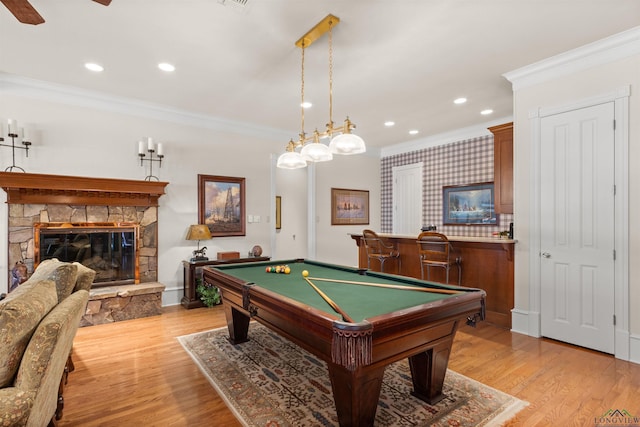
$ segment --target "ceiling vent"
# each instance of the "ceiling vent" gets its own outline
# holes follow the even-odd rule
[[[238,11],[246,12],[248,10],[249,4],[249,0],[218,0],[218,3],[223,5],[224,6],[228,6]]]

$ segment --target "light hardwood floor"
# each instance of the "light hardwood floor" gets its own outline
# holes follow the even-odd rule
[[[75,371],[71,373],[64,394],[65,400],[64,417],[58,422],[59,427],[76,426],[241,426],[175,338],[227,325],[222,307],[186,310],[180,306],[166,307],[162,315],[148,318],[80,328],[74,342]],[[508,426],[595,426],[595,419],[610,409],[624,409],[633,415],[640,416],[640,365],[618,360],[611,356],[545,339],[537,339],[515,333],[480,322],[478,328],[462,327],[456,336],[448,368],[531,403],[510,422]]]

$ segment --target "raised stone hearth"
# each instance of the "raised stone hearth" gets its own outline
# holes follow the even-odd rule
[[[156,282],[152,282],[134,285],[125,285],[95,288],[91,290],[90,297],[85,314],[82,318],[80,326],[88,326],[111,323],[118,321],[147,317],[161,314],[162,294],[166,285]]]

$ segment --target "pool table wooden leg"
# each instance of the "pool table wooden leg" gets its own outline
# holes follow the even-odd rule
[[[412,395],[430,404],[434,404],[442,400],[445,396],[442,392],[445,377],[452,344],[452,339],[445,339],[427,351],[409,357],[409,364],[412,375],[413,388]]]
[[[385,367],[364,367],[351,371],[342,366],[328,362],[329,373],[340,427],[358,427],[373,426],[379,399],[383,376]]]
[[[239,344],[248,341],[248,328],[250,320],[250,317],[237,309],[230,304],[224,304],[225,314],[228,326],[229,336],[229,341],[233,344]]]

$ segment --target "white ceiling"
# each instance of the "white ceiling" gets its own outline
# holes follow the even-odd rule
[[[245,9],[223,0],[114,0],[108,8],[88,0],[34,0],[30,1],[47,22],[37,26],[21,24],[0,4],[0,72],[139,100],[207,116],[281,130],[296,140],[300,127],[300,50],[293,43],[330,12],[342,20],[334,30],[333,120],[340,123],[348,114],[369,147],[383,147],[512,116],[512,87],[502,74],[639,25],[640,1],[631,0],[248,0]],[[305,113],[306,132],[323,128],[328,119],[328,44],[325,36],[305,50],[305,98],[315,105]],[[98,62],[106,68],[102,74],[89,73],[82,65],[88,61]],[[157,62],[172,62],[178,69],[170,75],[157,69]],[[453,105],[453,99],[463,95],[469,99],[465,105]],[[494,110],[493,116],[482,116],[478,113],[487,107]],[[393,129],[382,126],[387,119],[397,122]],[[408,136],[409,129],[419,129],[419,135]]]

